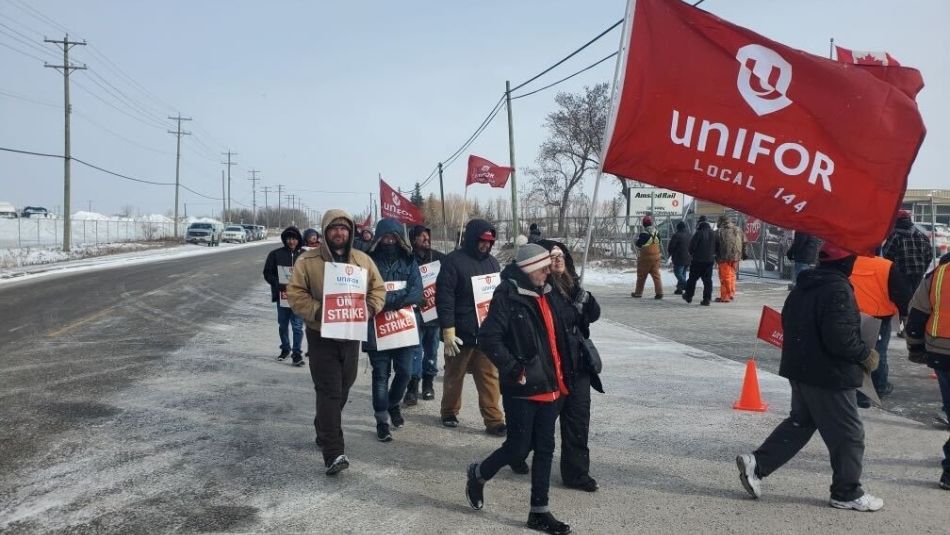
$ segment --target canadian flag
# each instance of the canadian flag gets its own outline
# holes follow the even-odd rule
[[[914,100],[917,94],[924,86],[922,77],[917,69],[901,67],[897,60],[887,52],[854,51],[835,45],[836,53],[838,62],[852,65],[890,84],[903,92]]]
[[[835,47],[837,59],[840,62],[862,65],[893,66],[900,66],[899,62],[888,53],[886,52],[860,51],[852,50],[836,45]]]
[[[629,179],[649,183],[729,206],[773,224],[813,234],[859,254],[873,250],[888,234],[904,193],[909,172],[926,132],[915,101],[902,89],[856,65],[848,65],[793,49],[677,0],[630,0],[618,88],[607,127],[603,171]]]
[[[402,223],[413,224],[420,224],[424,222],[424,217],[421,211],[407,198],[390,186],[380,178],[380,207],[381,216],[395,219]]]
[[[473,184],[488,184],[494,188],[504,188],[512,172],[512,168],[498,165],[486,159],[470,154],[468,162],[468,171],[466,181],[466,186]]]

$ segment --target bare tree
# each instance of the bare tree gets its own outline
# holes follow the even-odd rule
[[[537,159],[538,169],[529,169],[528,174],[532,177],[533,193],[541,197],[545,205],[556,206],[558,215],[557,228],[558,235],[565,231],[565,218],[570,208],[574,190],[582,183],[588,173],[598,168],[603,136],[606,128],[609,99],[609,84],[601,83],[591,87],[585,87],[582,93],[558,93],[554,99],[559,108],[547,116],[545,126],[549,131],[549,138],[541,144]]]

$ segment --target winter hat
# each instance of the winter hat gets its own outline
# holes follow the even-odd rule
[[[853,255],[853,253],[827,241],[826,240],[823,244],[819,253],[819,258],[820,262],[831,262],[843,259]]]
[[[701,223],[706,222],[708,221],[706,216],[704,215],[703,215],[699,217],[698,222]]]
[[[686,230],[686,226],[685,222],[681,221],[677,223],[676,226],[677,231],[679,231]]]
[[[551,264],[550,254],[548,250],[537,244],[531,243],[519,247],[516,254],[515,261],[520,269],[527,274],[545,268]]]
[[[910,211],[904,209],[897,211],[897,219],[912,219],[912,215]]]
[[[652,217],[648,215],[642,218],[642,224],[644,227],[651,226],[653,223]]]
[[[343,217],[337,217],[330,222],[327,226],[327,228],[334,226],[341,225],[345,226],[352,230],[351,223],[347,218]]]

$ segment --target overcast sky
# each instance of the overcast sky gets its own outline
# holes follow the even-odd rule
[[[90,69],[72,74],[72,152],[75,157],[129,176],[163,182],[174,181],[176,138],[165,131],[173,126],[165,117],[179,112],[195,119],[183,127],[196,135],[183,138],[181,183],[209,196],[220,197],[221,151],[237,151],[232,172],[233,207],[251,203],[250,169],[259,169],[260,187],[281,184],[315,210],[341,207],[354,211],[366,209],[380,173],[395,187],[410,188],[467,139],[503,93],[506,78],[514,85],[528,79],[622,18],[626,4],[622,0],[416,1],[113,1],[0,0],[0,146],[59,154],[63,152],[63,76],[42,64],[63,61],[53,45],[42,44],[42,36],[62,39],[64,30],[92,45],[75,47],[70,58]],[[943,0],[705,0],[703,9],[795,48],[827,56],[830,37],[849,49],[888,51],[904,65],[920,68],[927,86],[917,98],[929,132],[910,176],[910,188],[948,185],[941,156],[950,145],[950,31],[950,2]],[[167,213],[173,205],[174,188],[134,183],[73,164],[73,208],[112,213],[129,204],[143,213]],[[0,201],[54,208],[62,204],[62,161],[0,152]],[[609,61],[563,84],[514,103],[517,167],[532,165],[545,134],[542,123],[557,90],[574,91],[612,78],[614,63]],[[507,128],[503,112],[446,173],[446,192],[463,191],[465,158],[471,152],[503,164],[508,162]],[[591,64],[618,48],[619,28],[558,69],[524,89],[535,89]],[[189,215],[207,215],[221,204],[183,191]],[[469,193],[487,201],[502,193],[480,185]],[[423,191],[439,193],[436,179]]]

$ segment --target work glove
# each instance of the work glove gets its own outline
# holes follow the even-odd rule
[[[861,361],[860,365],[866,372],[870,373],[878,368],[880,358],[879,354],[875,349],[871,349],[868,357],[862,361]]]
[[[453,327],[442,329],[442,336],[444,344],[444,355],[447,357],[453,357],[459,355],[461,351],[461,346],[463,345],[463,341],[455,335],[455,328]]]
[[[925,346],[922,344],[913,344],[915,345],[908,344],[908,358],[912,363],[921,364],[926,364],[927,361],[926,356]]]

